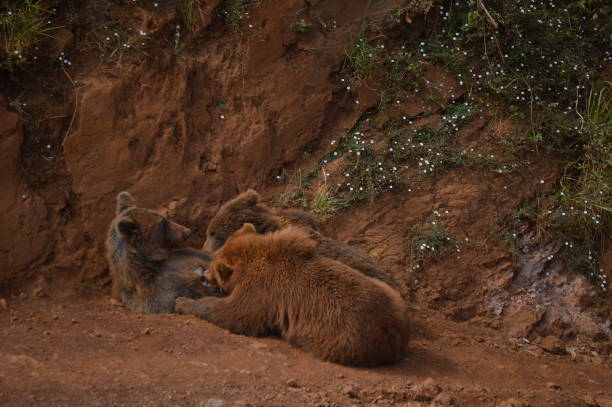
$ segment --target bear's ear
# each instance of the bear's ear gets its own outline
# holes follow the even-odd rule
[[[125,191],[121,191],[117,196],[116,214],[118,215],[119,214],[125,210],[131,207],[135,207],[136,206],[135,201],[129,192]]]
[[[257,232],[255,226],[251,223],[244,223],[241,229],[240,229],[234,233],[233,237],[236,237],[248,234],[256,234]]]
[[[216,265],[216,270],[220,279],[223,283],[227,282],[231,277],[234,271],[231,267],[224,263],[220,262]]]
[[[133,236],[139,233],[140,229],[138,224],[129,219],[121,219],[123,220],[119,221],[117,227],[120,233],[125,236]]]
[[[254,190],[250,189],[248,190],[242,194],[242,201],[248,205],[254,206],[255,205],[259,202],[259,198],[260,198],[259,194]]]

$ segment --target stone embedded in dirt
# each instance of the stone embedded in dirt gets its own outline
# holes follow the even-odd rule
[[[287,386],[294,388],[299,388],[300,386],[297,382],[297,381],[293,379],[290,379],[286,381]]]
[[[546,387],[552,390],[560,390],[561,388],[562,387],[558,384],[554,382],[547,382],[546,385]]]
[[[347,385],[342,388],[342,393],[346,396],[350,398],[358,398],[360,390],[357,386],[353,385]]]
[[[144,329],[143,332],[144,335],[149,335],[151,333],[151,329],[147,327],[147,328]]]
[[[3,298],[0,298],[0,311],[8,311],[8,305],[7,301]]]
[[[206,407],[223,407],[224,405],[224,401],[219,399],[209,399],[207,402]]]
[[[540,310],[536,310],[529,306],[525,305],[520,305],[510,308],[507,313],[504,311],[504,322],[507,327],[509,327],[509,336],[522,338],[523,337],[527,337],[542,318],[544,312]]]
[[[442,392],[442,388],[432,379],[434,378],[428,378],[417,388],[416,393],[416,401],[431,401],[435,397]]]
[[[496,407],[528,407],[530,406],[526,403],[515,398],[511,398],[497,404]]]
[[[110,304],[114,306],[122,306],[123,304],[118,300],[114,298],[111,298],[110,300]]]
[[[541,343],[541,347],[546,351],[550,353],[562,355],[560,354],[566,354],[566,351],[564,343],[558,337],[554,336],[546,336]]]
[[[454,405],[454,401],[450,393],[446,392],[442,392],[436,396],[433,400],[432,402],[433,406],[452,406]]]
[[[585,403],[587,407],[601,407],[601,406],[594,397],[593,397],[589,395],[587,396],[585,396],[582,401]]]

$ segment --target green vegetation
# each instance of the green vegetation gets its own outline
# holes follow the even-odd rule
[[[544,1],[515,0],[508,2],[489,2],[488,9],[480,8],[475,0],[442,7],[443,16],[438,26],[432,28],[433,35],[421,45],[422,53],[446,65],[448,69],[456,74],[463,86],[495,95],[507,106],[515,106],[532,126],[530,138],[516,140],[525,149],[568,150],[576,144],[576,125],[578,118],[576,107],[588,97],[590,85],[595,79],[603,61],[609,61],[609,33],[612,26],[609,20],[593,21],[604,10],[596,7],[597,1],[573,3],[567,7],[556,7]]]
[[[411,243],[411,257],[414,262],[419,262],[434,256],[438,257],[447,254],[456,247],[456,243],[453,238],[439,222],[438,218],[434,216],[428,223],[424,229],[411,229],[407,232]]]
[[[406,124],[391,119],[379,129],[373,128],[368,119],[363,120],[347,135],[340,140],[337,148],[321,161],[320,166],[326,172],[326,166],[339,158],[345,157],[344,164],[339,171],[343,176],[344,182],[338,183],[335,193],[344,204],[350,204],[368,198],[372,198],[382,191],[397,191],[412,187],[428,175],[440,169],[446,169],[464,165],[476,164],[477,160],[469,160],[470,154],[460,150],[456,144],[456,134],[460,127],[469,122],[473,114],[478,111],[478,107],[464,103],[446,105],[443,112],[442,123],[436,127],[425,127],[418,129],[410,129]],[[384,137],[383,141],[376,142],[366,136],[366,127],[368,132],[382,133]]]
[[[291,26],[293,30],[300,33],[304,33],[310,31],[312,28],[312,23],[309,22],[302,18],[300,19],[296,19],[296,20],[292,22]]]
[[[457,76],[463,86],[495,96],[499,102],[510,110],[512,116],[529,124],[528,131],[504,141],[505,147],[518,154],[540,154],[548,151],[559,155],[565,161],[565,170],[552,200],[539,195],[537,205],[532,205],[529,212],[520,211],[517,216],[534,220],[534,227],[540,238],[553,236],[564,241],[564,252],[577,269],[604,287],[602,273],[596,266],[598,257],[604,249],[612,221],[612,195],[610,190],[612,153],[610,139],[611,118],[609,84],[597,83],[602,64],[610,61],[609,34],[612,28],[612,21],[609,17],[610,7],[597,0],[569,2],[564,6],[542,1],[515,0],[508,2],[487,2],[487,8],[474,1],[445,4],[440,24],[432,29],[431,38],[421,44],[421,53],[441,63]]]
[[[587,113],[579,131],[581,141],[579,158],[568,161],[557,192],[555,202],[544,213],[544,221],[546,226],[559,237],[566,240],[566,252],[576,268],[583,271],[592,281],[605,287],[603,274],[597,265],[598,255],[604,251],[606,242],[612,229],[612,111],[612,98],[607,87],[592,93],[588,97]]]
[[[368,113],[351,132],[335,143],[336,148],[320,162],[319,169],[333,168],[334,175],[342,175],[332,194],[343,205],[374,197],[380,192],[410,189],[436,171],[467,165],[482,165],[498,173],[510,172],[543,154],[559,158],[565,163],[565,171],[554,193],[548,196],[540,194],[517,213],[516,223],[530,222],[539,238],[565,239],[565,252],[576,267],[596,282],[602,283],[602,273],[596,266],[598,257],[604,249],[612,223],[610,182],[611,146],[610,84],[597,80],[604,65],[612,60],[609,47],[609,34],[612,30],[609,5],[597,0],[568,2],[561,6],[541,0],[514,0],[506,2],[456,1],[446,0],[437,8],[435,15],[430,14],[430,31],[420,38],[408,37],[398,46],[385,48],[385,37],[368,30],[367,9],[356,41],[347,53],[342,81],[347,90],[374,71],[384,73],[385,84],[377,114]],[[498,141],[506,151],[515,156],[515,162],[501,163],[489,156],[461,150],[456,141],[456,135],[478,109],[472,100],[474,94],[484,95],[489,102],[504,108],[512,119],[524,125],[525,132],[518,131]],[[427,64],[443,64],[468,95],[445,105],[443,100],[433,95],[426,97],[427,101],[442,107],[443,121],[439,125],[414,128],[408,118],[384,119],[384,125],[375,124],[388,109],[418,91]],[[405,10],[392,10],[390,17],[396,26],[408,23]],[[434,248],[440,230],[416,236]],[[316,176],[318,169],[308,175]]]
[[[258,0],[225,0],[223,7],[223,12],[226,24],[232,29],[236,30],[240,28],[245,11],[248,6],[258,2]]]
[[[201,0],[179,0],[177,3],[177,7],[186,27],[192,32],[195,32],[197,25],[197,18],[200,12],[200,6]]]
[[[379,54],[382,50],[381,45],[376,43],[375,39],[368,38],[365,34],[365,30],[362,30],[357,40],[353,45],[350,51],[347,51],[346,64],[345,70],[351,78],[351,83],[364,79],[368,73],[372,72],[375,69],[381,64],[382,60]]]
[[[0,7],[0,25],[2,29],[3,49],[0,50],[1,60],[1,65],[11,70],[14,66],[27,62],[29,59],[29,54],[37,43],[46,36],[49,37],[46,33],[51,29],[48,25],[48,18],[49,11],[42,5],[40,0],[5,0]]]
[[[340,200],[334,196],[334,188],[329,186],[326,184],[322,184],[317,190],[313,199],[312,206],[312,211],[320,216],[323,220],[327,219],[332,216],[335,211],[336,211],[342,206]]]
[[[386,72],[386,78],[385,89],[379,109],[384,110],[385,107],[398,103],[402,99],[419,91],[419,83],[424,74],[423,62],[416,52],[405,47],[402,47],[398,50],[389,52],[383,63],[383,67]]]
[[[463,166],[488,164],[489,160],[460,149],[456,141],[457,132],[481,109],[477,106],[465,103],[450,103],[443,108],[441,123],[434,127],[411,128],[410,121],[405,118],[401,121],[391,119],[378,128],[369,117],[364,118],[346,135],[339,141],[331,141],[336,148],[321,160],[317,166],[303,176],[301,172],[291,181],[292,186],[281,196],[281,205],[286,206],[296,206],[311,207],[317,213],[318,204],[309,204],[306,197],[313,179],[317,177],[324,181],[325,188],[320,198],[326,203],[320,211],[330,215],[336,210],[365,199],[372,199],[382,192],[410,190],[425,180],[428,176],[441,170]],[[367,136],[371,133],[384,136],[382,140],[375,140]],[[328,177],[334,177],[335,186],[330,189]]]

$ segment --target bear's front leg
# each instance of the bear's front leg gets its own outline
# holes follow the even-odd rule
[[[176,299],[175,306],[175,311],[180,314],[188,314],[193,315],[211,322],[215,322],[212,316],[215,315],[214,309],[220,305],[220,299],[216,297],[206,297],[195,300],[184,297],[180,297]]]
[[[175,301],[175,312],[179,314],[193,314],[196,301],[192,299],[185,297],[178,297]]]
[[[219,298],[217,297],[206,297],[196,300],[180,297],[176,301],[175,309],[177,313],[193,315],[212,323],[231,332],[251,336],[260,336],[269,331],[265,318],[266,313],[249,303],[242,303],[230,297]]]

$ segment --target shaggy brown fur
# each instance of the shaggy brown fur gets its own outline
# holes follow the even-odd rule
[[[107,256],[113,284],[112,295],[130,309],[151,313],[173,312],[175,299],[180,296],[195,298],[215,294],[219,290],[212,290],[204,285],[203,272],[210,264],[210,256],[202,251],[187,248],[177,249],[191,233],[189,229],[169,220],[157,212],[137,207],[131,195],[127,192],[121,192],[117,197],[116,217],[111,223],[106,242]]]
[[[348,266],[357,270],[368,276],[378,279],[397,289],[397,285],[369,255],[357,249],[323,235],[321,229],[312,216],[302,211],[294,210],[281,211],[276,213],[259,202],[259,194],[253,190],[249,190],[224,204],[210,222],[207,229],[207,238],[202,250],[211,251],[217,251],[232,234],[241,228],[244,223],[250,223],[254,225],[258,233],[263,234],[281,229],[290,224],[304,228],[317,243],[316,251],[319,255],[340,261]]]
[[[177,299],[176,312],[196,315],[232,332],[252,336],[278,334],[287,341],[318,358],[347,365],[372,366],[392,363],[402,357],[406,336],[406,307],[398,292],[378,280],[366,276],[337,261],[316,255],[316,243],[302,230],[291,226],[276,232],[264,235],[256,234],[253,225],[246,225],[220,249],[205,276],[212,284],[218,285],[229,295],[224,298],[203,298],[199,300]]]

